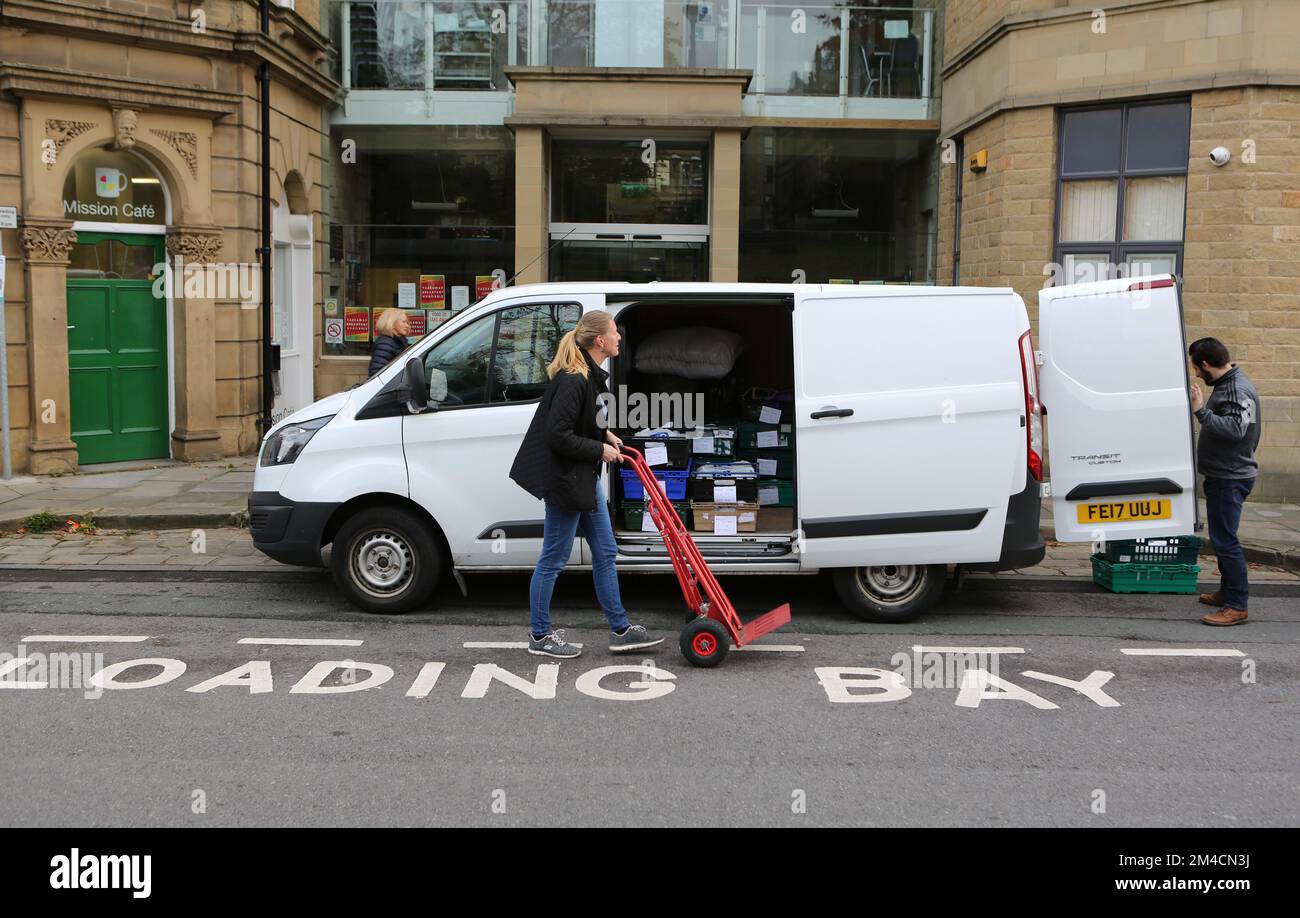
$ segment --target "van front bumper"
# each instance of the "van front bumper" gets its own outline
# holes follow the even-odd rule
[[[249,526],[255,548],[275,560],[292,565],[315,567],[322,567],[321,553],[323,533],[330,518],[340,504],[321,502],[300,502],[289,499],[274,491],[253,491],[248,500]]]

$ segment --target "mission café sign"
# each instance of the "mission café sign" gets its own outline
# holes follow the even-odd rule
[[[166,221],[166,208],[161,182],[142,161],[132,155],[121,152],[98,150],[84,155],[78,159],[65,180],[62,198],[63,216],[73,219],[92,220],[103,222],[160,224]]]

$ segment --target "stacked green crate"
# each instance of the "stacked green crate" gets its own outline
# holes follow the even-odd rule
[[[625,501],[622,506],[624,528],[631,531],[638,531],[657,532],[653,518],[649,516],[647,504],[641,502]],[[682,522],[688,529],[691,525],[690,505],[688,500],[670,502]]]
[[[760,478],[793,479],[795,472],[795,437],[792,423],[765,423],[758,421],[740,421],[737,431],[737,458],[754,462]]]

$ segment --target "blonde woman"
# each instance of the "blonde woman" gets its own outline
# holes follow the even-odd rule
[[[409,317],[405,311],[399,308],[388,308],[382,312],[375,322],[375,339],[368,371],[370,377],[387,365],[410,345],[406,337],[410,331]]]
[[[575,328],[564,335],[547,370],[551,380],[511,468],[510,477],[528,492],[545,501],[543,548],[530,584],[531,632],[528,653],[561,658],[577,657],[582,652],[551,627],[550,604],[555,582],[567,564],[577,530],[581,530],[591,549],[596,595],[611,628],[610,651],[620,654],[662,644],[641,625],[630,625],[621,601],[615,561],[617,550],[610,519],[598,482],[602,462],[621,463],[621,440],[598,421],[597,396],[609,391],[601,363],[619,353],[620,336],[611,315],[601,310],[585,313]]]

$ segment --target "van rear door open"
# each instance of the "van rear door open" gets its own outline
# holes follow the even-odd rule
[[[1192,534],[1196,523],[1195,475],[1186,352],[1178,290],[1168,275],[1045,289],[1040,294],[1041,393],[1046,412],[1052,505],[1057,539],[1073,542]]]

